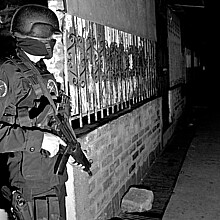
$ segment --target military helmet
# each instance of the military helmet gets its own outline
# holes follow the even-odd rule
[[[51,38],[53,34],[58,34],[62,32],[59,29],[59,24],[58,19],[56,15],[53,11],[46,7],[41,5],[31,4],[27,4],[29,5],[24,5],[19,8],[15,13],[12,18],[10,31],[14,36],[23,38],[28,37],[38,39],[47,39]]]

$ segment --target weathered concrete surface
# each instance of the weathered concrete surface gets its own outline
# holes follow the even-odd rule
[[[111,27],[149,39],[156,40],[156,31],[155,8],[155,0],[116,0],[112,1],[94,0],[68,0],[67,3],[68,13],[73,15]]]
[[[170,201],[163,217],[163,220],[197,220],[201,219],[210,220],[220,220],[220,214],[219,208],[220,200],[220,186],[219,182],[220,178],[220,117],[220,111],[207,111],[199,119],[199,123],[196,130],[196,136],[193,140],[190,147],[178,178],[177,183]]]

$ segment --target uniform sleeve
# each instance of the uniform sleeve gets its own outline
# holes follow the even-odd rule
[[[0,128],[0,153],[10,152],[23,151],[27,151],[31,153],[40,152],[44,134],[45,133],[39,130],[26,130],[21,127],[11,126],[4,126]]]
[[[0,153],[9,152],[21,151],[38,152],[40,151],[43,139],[44,133],[40,130],[34,129],[26,129],[17,125],[9,125],[4,123],[0,123]],[[0,120],[4,113],[5,109],[9,104],[13,98],[15,81],[13,75],[13,70],[15,73],[16,69],[12,64],[6,64],[1,67],[0,72]]]
[[[5,108],[8,102],[9,98],[9,90],[8,92],[9,84],[8,79],[3,69],[4,68],[0,68],[0,118],[1,118],[5,110]]]

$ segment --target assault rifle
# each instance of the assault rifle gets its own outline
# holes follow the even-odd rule
[[[92,173],[90,169],[92,161],[89,161],[82,150],[80,144],[77,140],[71,127],[67,119],[65,119],[62,115],[58,113],[58,114],[53,116],[57,124],[59,133],[64,139],[67,145],[67,147],[63,147],[60,151],[55,166],[54,170],[55,174],[62,175],[65,169],[67,163],[70,156],[72,156],[76,163],[80,164],[85,167],[82,169],[89,174],[92,177]]]

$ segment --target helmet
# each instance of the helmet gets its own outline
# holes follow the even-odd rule
[[[17,37],[26,38],[26,37],[38,39],[47,39],[51,38],[53,34],[57,34],[62,32],[59,29],[59,24],[58,19],[56,15],[53,11],[48,8],[44,6],[33,4],[30,4],[22,6],[14,13],[11,23],[11,26],[10,30],[13,35]]]

